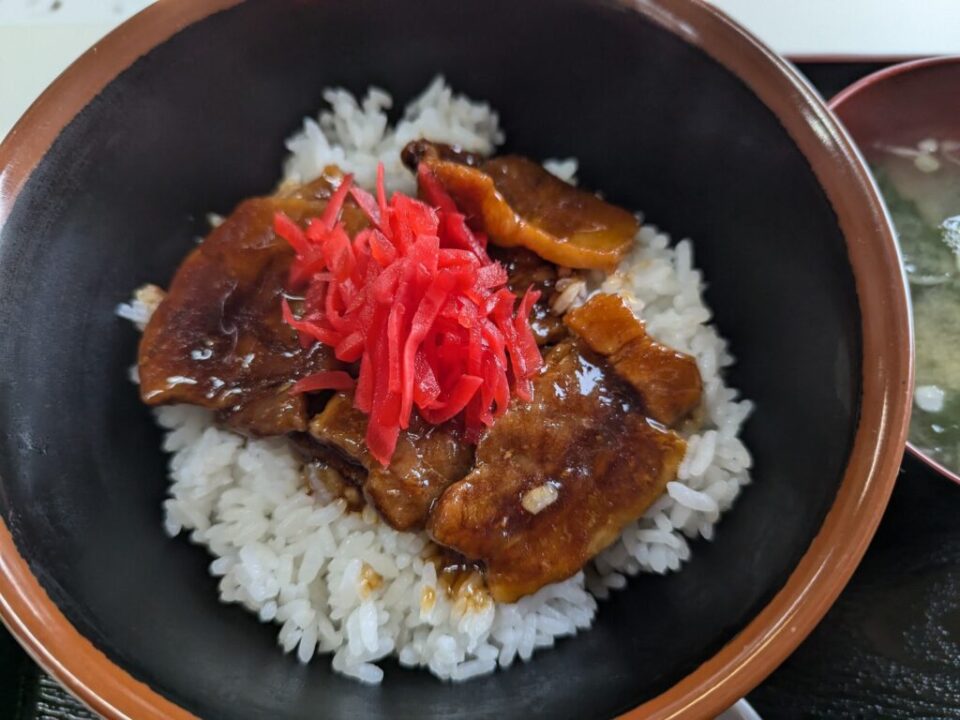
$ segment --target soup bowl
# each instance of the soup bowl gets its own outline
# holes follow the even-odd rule
[[[917,144],[929,139],[952,141],[960,146],[960,101],[956,92],[960,84],[960,55],[920,59],[892,66],[868,75],[839,93],[830,102],[830,107],[840,119],[868,161],[881,163],[891,148],[915,149]],[[908,451],[941,475],[960,484],[960,464],[948,465],[940,453],[931,450],[937,446],[912,441],[907,443]],[[914,422],[933,424],[938,422],[938,414],[916,413]],[[934,331],[918,336],[918,342],[927,342],[935,336]],[[922,348],[917,352],[924,353],[927,348]],[[960,349],[953,347],[954,354]]]
[[[868,172],[842,128],[797,71],[718,11],[693,0],[461,0],[287,0],[161,0],[97,44],[49,88],[0,146],[0,427],[0,608],[4,621],[35,659],[93,709],[109,718],[425,718],[604,717],[711,717],[753,688],[796,647],[831,605],[861,558],[885,507],[899,465],[908,421],[912,366],[908,302],[892,231]],[[168,484],[160,431],[127,379],[138,336],[112,312],[142,282],[166,283],[203,228],[207,211],[226,213],[243,197],[271,191],[284,153],[283,140],[321,104],[323,87],[382,85],[402,104],[439,72],[459,91],[490,102],[501,114],[510,149],[535,157],[576,156],[582,181],[681,237],[692,237],[716,322],[738,360],[728,379],[757,405],[743,436],[754,457],[754,481],[709,541],[693,542],[693,557],[679,573],[639,576],[601,605],[593,628],[494,674],[456,685],[386,661],[384,683],[373,688],[333,673],[323,656],[305,667],[276,647],[275,631],[238,607],[220,605],[205,550],[163,534],[161,506]]]

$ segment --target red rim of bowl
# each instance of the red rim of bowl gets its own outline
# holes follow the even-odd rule
[[[829,108],[835,112],[846,101],[868,88],[897,76],[909,73],[913,71],[944,65],[955,65],[960,66],[960,55],[950,55],[914,59],[881,69],[862,78],[843,89],[828,101]],[[960,469],[954,470],[945,466],[925,453],[916,445],[908,440],[906,444],[907,451],[914,457],[930,469],[960,486]]]

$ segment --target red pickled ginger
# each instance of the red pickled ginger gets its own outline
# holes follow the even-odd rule
[[[468,440],[476,441],[482,431],[506,411],[512,392],[529,400],[533,378],[543,363],[528,320],[540,292],[528,289],[515,312],[516,297],[506,287],[506,270],[487,255],[485,235],[472,231],[453,201],[424,165],[420,168],[419,183],[426,202],[397,193],[387,202],[381,165],[378,172],[376,197],[353,185],[351,175],[344,178],[321,217],[310,220],[305,231],[280,212],[275,217],[274,230],[291,245],[296,255],[290,270],[289,290],[304,296],[302,315],[296,318],[287,301],[283,300],[283,319],[297,331],[305,347],[317,341],[332,347],[338,360],[359,365],[356,379],[344,371],[322,372],[299,380],[293,392],[354,389],[354,405],[370,416],[365,440],[372,455],[385,467],[390,462],[400,430],[407,428],[414,408],[428,423],[439,424],[460,416]],[[338,216],[349,193],[372,223],[350,239]]]

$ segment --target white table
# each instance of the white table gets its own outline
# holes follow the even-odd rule
[[[6,134],[20,116],[47,85],[83,52],[119,23],[149,4],[153,0],[0,0],[0,139]]]

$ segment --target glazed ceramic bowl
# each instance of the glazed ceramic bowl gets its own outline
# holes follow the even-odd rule
[[[881,145],[912,147],[925,138],[939,138],[960,139],[960,56],[921,59],[892,66],[863,78],[841,92],[830,101],[830,105],[868,160],[875,158]],[[955,468],[948,468],[909,441],[907,449],[928,466],[960,485],[960,472]]]
[[[863,554],[885,506],[903,450],[911,385],[910,324],[902,272],[884,209],[852,144],[816,95],[791,67],[718,12],[691,0],[356,0],[162,0],[93,48],[46,92],[0,147],[0,427],[0,608],[7,624],[38,661],[94,709],[110,718],[503,718],[604,718],[626,713],[635,718],[710,717],[746,693],[783,660],[827,611]],[[242,198],[272,189],[284,151],[283,139],[320,105],[322,88],[337,84],[359,92],[373,82],[389,89],[401,105],[439,72],[468,96],[487,99],[500,111],[512,148],[534,157],[577,156],[583,182],[627,207],[638,207],[677,238],[692,236],[716,321],[739,359],[729,379],[758,405],[744,435],[755,459],[754,478],[711,542],[694,542],[692,559],[679,574],[639,577],[602,604],[594,627],[523,664],[459,685],[385,663],[386,682],[375,688],[335,675],[324,658],[305,667],[276,648],[275,631],[239,608],[220,605],[205,551],[161,532],[161,505],[167,484],[159,431],[125,376],[136,350],[136,332],[113,316],[114,306],[144,281],[165,283],[203,228],[207,211],[226,212]]]

